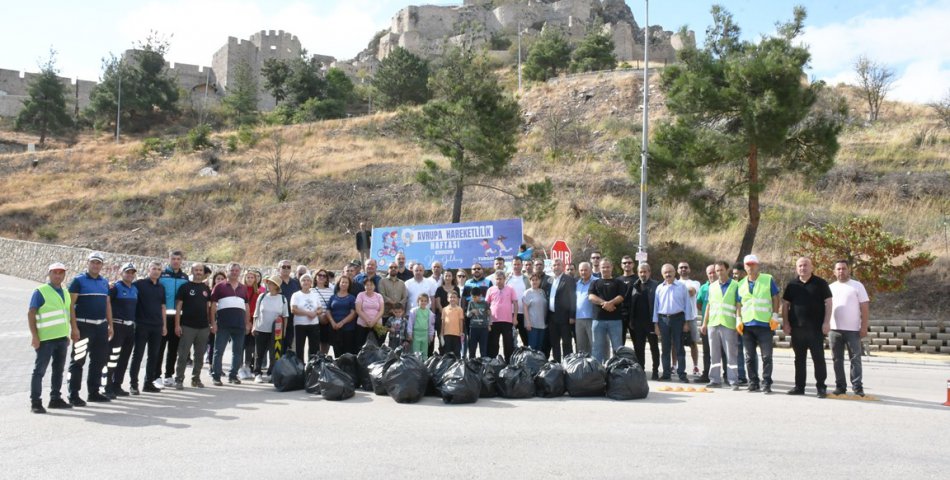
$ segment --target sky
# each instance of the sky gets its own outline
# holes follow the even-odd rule
[[[32,2],[11,2],[3,7],[4,28],[0,30],[0,68],[34,72],[53,48],[57,53],[57,65],[62,76],[94,80],[101,74],[101,59],[111,52],[118,54],[154,30],[171,39],[171,47],[167,61],[210,66],[213,53],[226,43],[228,35],[245,39],[258,30],[282,30],[296,34],[307,51],[348,59],[364,49],[374,33],[389,26],[392,18],[401,8],[413,4],[461,5],[461,0],[450,1],[428,0],[166,0],[162,1],[110,0],[79,2],[72,0],[39,0]],[[774,31],[775,22],[791,18],[793,6],[801,4],[809,11],[803,41],[813,53],[808,75],[834,83],[854,81],[852,63],[861,53],[895,68],[897,75],[891,98],[924,103],[941,98],[950,87],[950,0],[723,0],[718,2],[732,12],[746,39],[755,40]],[[695,31],[700,43],[710,22],[710,0],[654,0],[650,2],[650,23],[673,31],[684,25]],[[644,0],[627,0],[641,28],[644,23]]]

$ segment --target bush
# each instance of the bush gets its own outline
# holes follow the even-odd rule
[[[214,146],[210,139],[211,127],[206,124],[200,124],[189,131],[187,137],[187,146],[193,151],[198,151]]]
[[[171,155],[175,149],[175,140],[165,140],[155,137],[150,137],[144,139],[140,148],[140,155],[144,158],[152,154],[156,154],[165,157]]]
[[[260,140],[260,134],[254,129],[248,126],[242,126],[238,131],[237,136],[239,141],[247,148],[254,148]]]

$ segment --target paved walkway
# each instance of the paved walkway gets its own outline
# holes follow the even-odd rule
[[[449,475],[456,478],[626,478],[691,475],[700,478],[736,478],[842,477],[891,478],[898,470],[902,478],[945,478],[950,468],[950,407],[942,407],[950,364],[871,359],[865,369],[867,391],[878,401],[816,400],[810,377],[807,398],[719,390],[709,393],[660,391],[681,384],[652,382],[648,399],[631,402],[575,398],[518,400],[484,399],[473,405],[446,406],[433,397],[413,405],[398,405],[389,398],[362,392],[345,402],[330,402],[302,392],[279,393],[262,384],[163,392],[42,416],[29,414],[27,393],[32,360],[24,313],[32,283],[0,276],[0,306],[6,314],[0,323],[0,356],[6,368],[0,382],[0,467],[3,478],[68,475],[72,478],[154,478],[155,473],[174,471],[183,477],[281,478],[292,475],[305,478],[431,478]],[[788,390],[793,373],[788,352],[780,352],[775,365],[776,391]]]

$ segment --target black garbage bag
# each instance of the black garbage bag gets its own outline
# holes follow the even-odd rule
[[[468,361],[458,361],[449,367],[443,375],[440,387],[443,402],[447,404],[462,404],[473,403],[477,401],[480,395],[481,387],[481,379],[476,366]]]
[[[323,354],[314,354],[309,360],[305,368],[305,389],[307,393],[316,394],[320,394],[319,377],[323,366],[333,362],[331,358]]]
[[[383,378],[386,368],[391,362],[387,360],[372,363],[369,367],[369,374],[372,385],[372,390],[376,395],[383,396],[388,395]]]
[[[606,386],[606,370],[603,365],[588,354],[572,355],[562,360],[562,365],[566,369],[565,386],[568,393],[571,397],[604,396]]]
[[[343,368],[333,363],[324,363],[321,367],[319,377],[319,385],[321,394],[324,399],[338,401],[353,397],[355,393],[354,380]]]
[[[347,353],[337,357],[334,361],[334,364],[348,374],[353,384],[354,389],[359,388],[359,369],[357,356],[351,353]]]
[[[425,365],[418,354],[404,354],[386,368],[383,379],[387,393],[398,403],[414,403],[419,401],[424,395],[428,380],[428,376]]]
[[[639,364],[626,358],[621,358],[610,366],[607,371],[607,387],[606,396],[615,400],[629,400],[646,398],[649,392],[649,386],[645,372]]]
[[[370,365],[376,362],[385,360],[390,352],[389,346],[384,346],[380,347],[368,340],[357,355],[357,361],[359,372],[359,380],[361,388],[366,391],[373,391],[373,387],[369,372]]]
[[[486,398],[495,397],[497,394],[495,376],[492,369],[487,366],[491,359],[485,358],[476,358],[467,360],[469,367],[477,373],[479,377],[481,386],[479,394],[480,398]]]
[[[541,367],[547,363],[547,359],[545,355],[539,351],[525,346],[521,346],[516,349],[512,355],[510,365],[521,364],[525,366],[532,378],[540,371]]]
[[[515,365],[510,365],[501,370],[497,379],[497,388],[500,396],[504,398],[518,399],[523,398],[530,398],[534,396],[535,387],[530,373],[525,366],[519,364]]]
[[[639,363],[637,359],[635,351],[631,348],[626,346],[621,346],[614,351],[612,358],[608,361],[608,365],[611,360],[625,358],[630,360],[635,363]]]
[[[280,359],[275,362],[272,375],[273,385],[277,391],[284,392],[303,389],[305,386],[305,365],[298,359],[293,351],[287,351]]]
[[[545,364],[534,378],[536,396],[547,398],[555,398],[563,396],[566,390],[565,383],[565,369],[561,364],[554,362],[550,362]]]
[[[440,396],[441,394],[439,390],[444,374],[454,365],[459,362],[457,358],[453,353],[449,353],[444,356],[434,355],[425,362],[428,375],[428,382],[426,392],[426,396]]]

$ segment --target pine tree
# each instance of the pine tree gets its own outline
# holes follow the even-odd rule
[[[246,61],[242,61],[235,66],[234,81],[229,86],[227,94],[222,101],[226,115],[234,125],[248,125],[256,123],[258,119],[258,104],[259,94],[258,85],[249,65]]]
[[[606,70],[611,70],[616,66],[617,60],[614,54],[615,45],[611,37],[600,28],[596,27],[590,30],[574,51],[572,55],[571,68],[571,72],[584,72]]]
[[[526,79],[534,81],[543,81],[555,77],[570,65],[571,49],[569,44],[560,31],[554,28],[546,28],[531,46],[523,67],[523,74]]]
[[[386,58],[381,61],[373,79],[372,84],[378,95],[375,100],[380,109],[394,109],[404,105],[416,105],[425,103],[429,98],[428,82],[429,74],[429,67],[426,61],[401,47],[396,47]]]
[[[23,108],[18,114],[15,120],[14,128],[19,131],[27,131],[39,134],[39,144],[44,145],[48,135],[61,133],[73,127],[74,123],[67,110],[66,103],[66,87],[57,76],[58,71],[55,67],[55,51],[51,50],[49,59],[41,68],[40,74],[30,83],[28,92],[29,98],[23,101]]]

